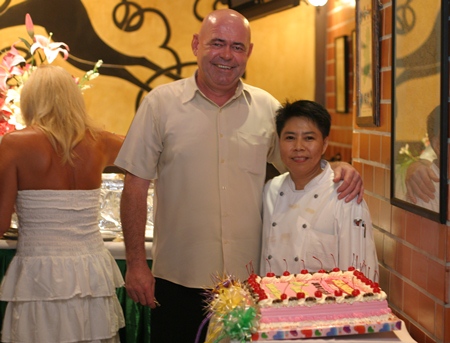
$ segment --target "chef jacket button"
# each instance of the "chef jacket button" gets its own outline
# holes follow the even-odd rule
[[[318,198],[318,194],[314,194],[314,198]]]
[[[273,222],[272,225],[274,227],[278,224],[275,222]]]
[[[307,228],[307,224],[303,224],[302,226],[303,228]]]
[[[272,259],[272,255],[268,255],[268,259]]]
[[[284,192],[280,192],[280,196],[283,196],[284,194]]]
[[[299,259],[298,257],[295,257],[294,260],[295,261],[297,262]]]

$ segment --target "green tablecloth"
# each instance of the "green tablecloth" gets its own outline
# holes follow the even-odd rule
[[[117,296],[122,306],[126,322],[126,326],[119,331],[121,343],[143,343],[150,342],[150,308],[137,304],[130,298],[128,296],[124,287],[117,290]],[[9,264],[14,256],[16,250],[12,249],[0,249],[0,281],[3,279]],[[3,322],[3,319],[7,303],[5,302],[0,302],[0,329]],[[124,260],[116,260],[116,261],[124,277],[126,270],[126,264]],[[151,267],[152,260],[148,260],[149,267]]]

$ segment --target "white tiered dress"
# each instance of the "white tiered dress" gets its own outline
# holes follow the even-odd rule
[[[121,273],[113,257],[105,247],[98,227],[99,189],[93,190],[26,190],[18,192],[16,207],[19,223],[19,234],[17,252],[10,265],[0,287],[0,299],[9,302],[5,313],[1,342],[57,343],[70,342],[119,342],[118,330],[125,325],[122,309],[116,295],[116,287],[121,287],[124,283]]]

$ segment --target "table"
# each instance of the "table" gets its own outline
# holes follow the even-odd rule
[[[150,342],[150,308],[136,303],[128,296],[124,287],[117,289],[117,295],[123,310],[125,318],[126,326],[119,331],[121,343],[145,343]],[[11,240],[0,239],[0,283],[5,274],[8,266],[15,254],[16,250],[17,241]],[[114,257],[123,276],[124,276],[126,271],[125,248],[123,242],[105,242],[105,245]],[[147,261],[150,268],[152,263],[151,256],[151,252],[152,242],[146,242]],[[0,330],[2,324],[7,302],[0,302]]]
[[[126,326],[119,331],[121,343],[146,343],[150,342],[150,309],[141,305],[136,303],[127,296],[125,288],[117,289],[117,296],[122,306],[126,322]],[[340,336],[327,338],[318,338],[294,340],[272,341],[264,341],[264,343],[325,343],[336,342],[359,343],[375,342],[386,343],[417,343],[411,337],[406,329],[405,325],[403,322],[401,330],[386,332],[369,334]],[[3,277],[9,264],[14,256],[17,243],[17,241],[0,239],[0,282]],[[105,242],[105,245],[114,257],[123,275],[125,275],[126,270],[125,253],[125,248],[123,242]],[[152,242],[146,242],[146,249],[148,265],[151,267],[152,259],[151,252]],[[0,330],[2,323],[7,302],[0,302]]]
[[[121,260],[125,261],[125,249],[124,242],[120,241],[119,242],[113,241],[108,241],[104,242],[105,246],[116,260]],[[5,239],[0,239],[0,250],[14,250],[10,253],[14,256],[17,244],[17,240]],[[152,242],[145,242],[146,257],[148,261],[152,259],[151,250],[152,246]],[[4,274],[0,274],[0,278],[2,278]],[[7,255],[9,254],[5,253]]]

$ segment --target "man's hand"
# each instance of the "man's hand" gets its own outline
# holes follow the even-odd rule
[[[364,189],[362,179],[360,175],[356,169],[348,163],[344,162],[331,162],[330,165],[334,171],[335,177],[332,181],[336,183],[342,180],[344,181],[337,190],[339,194],[338,199],[344,199],[345,197],[345,202],[349,202],[357,196],[358,196],[357,201],[358,204],[362,202],[364,193]]]
[[[413,203],[417,203],[417,197],[428,203],[430,200],[435,198],[435,188],[433,182],[439,182],[439,176],[434,173],[430,167],[432,162],[425,160],[418,160],[420,161],[413,162],[408,168],[406,172],[405,180],[407,191],[407,198],[413,202]]]
[[[145,263],[140,263],[134,266],[129,266],[127,263],[127,269],[125,278],[126,282],[125,286],[128,294],[130,298],[134,301],[139,303],[145,306],[149,306],[153,309],[159,305],[154,296],[155,284],[155,279],[145,260]]]

